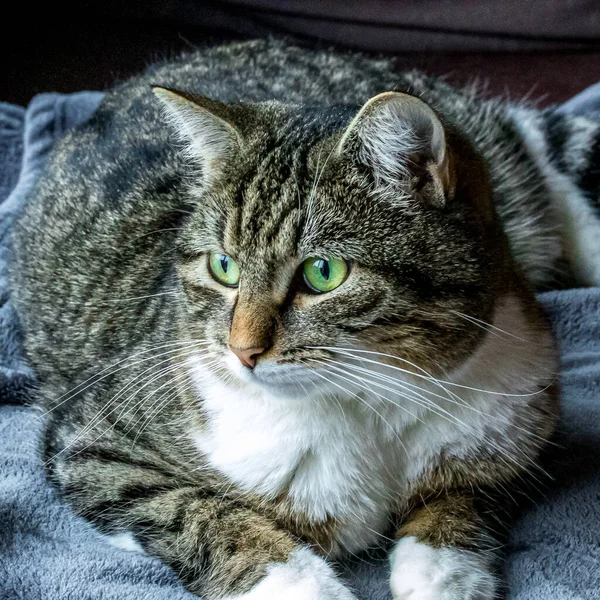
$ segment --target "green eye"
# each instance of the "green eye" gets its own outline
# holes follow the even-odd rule
[[[348,272],[348,266],[346,261],[334,258],[310,257],[304,261],[302,268],[305,282],[312,290],[321,293],[329,292],[340,286],[346,279]]]
[[[225,286],[234,287],[238,285],[240,274],[239,268],[236,262],[231,258],[229,256],[217,253],[210,253],[208,259],[209,270],[214,279]]]

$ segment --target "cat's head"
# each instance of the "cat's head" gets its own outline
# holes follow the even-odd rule
[[[318,107],[285,105],[275,102],[227,105],[190,94],[154,88],[189,157],[190,192],[196,208],[178,239],[178,272],[180,284],[183,336],[205,342],[202,351],[204,368],[236,386],[257,386],[289,397],[326,389],[355,390],[361,370],[381,361],[412,370],[445,373],[463,363],[484,334],[468,317],[489,321],[509,259],[505,241],[492,208],[490,188],[485,165],[467,141],[424,102],[409,95],[390,92],[372,98],[362,107]]]

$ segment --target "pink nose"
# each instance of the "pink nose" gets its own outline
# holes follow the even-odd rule
[[[265,348],[258,347],[240,348],[229,346],[230,350],[235,354],[243,365],[251,369],[255,367],[258,357],[264,352]]]

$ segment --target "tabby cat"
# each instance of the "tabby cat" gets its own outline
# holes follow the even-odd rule
[[[395,73],[392,61],[303,49],[281,42],[254,41],[202,50],[174,62],[160,65],[110,91],[91,119],[59,142],[14,231],[14,298],[24,328],[26,351],[39,377],[39,402],[48,413],[43,449],[50,477],[69,503],[118,546],[155,555],[174,570],[187,589],[207,600],[351,600],[354,593],[337,577],[329,560],[371,547],[391,536],[391,592],[395,599],[428,600],[491,599],[500,590],[494,566],[494,496],[523,478],[536,477],[537,459],[557,420],[557,357],[551,333],[533,292],[553,285],[562,268],[581,284],[600,283],[599,173],[600,127],[584,119],[488,99],[417,72]]]

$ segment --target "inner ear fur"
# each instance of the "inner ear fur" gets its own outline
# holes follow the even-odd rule
[[[237,147],[242,146],[242,136],[238,128],[233,124],[228,106],[212,99],[181,91],[174,90],[154,85],[151,90],[161,103],[164,112],[168,121],[185,144],[185,150],[188,155],[200,162],[202,169],[202,176],[205,183],[209,183],[223,168],[226,162]]]
[[[385,92],[368,100],[345,130],[337,146],[337,154],[352,152],[356,153],[359,161],[370,168],[377,183],[396,188],[435,206],[442,206],[453,198],[455,190],[454,172],[451,152],[447,142],[444,126],[432,108],[422,100],[411,95],[397,92]]]

